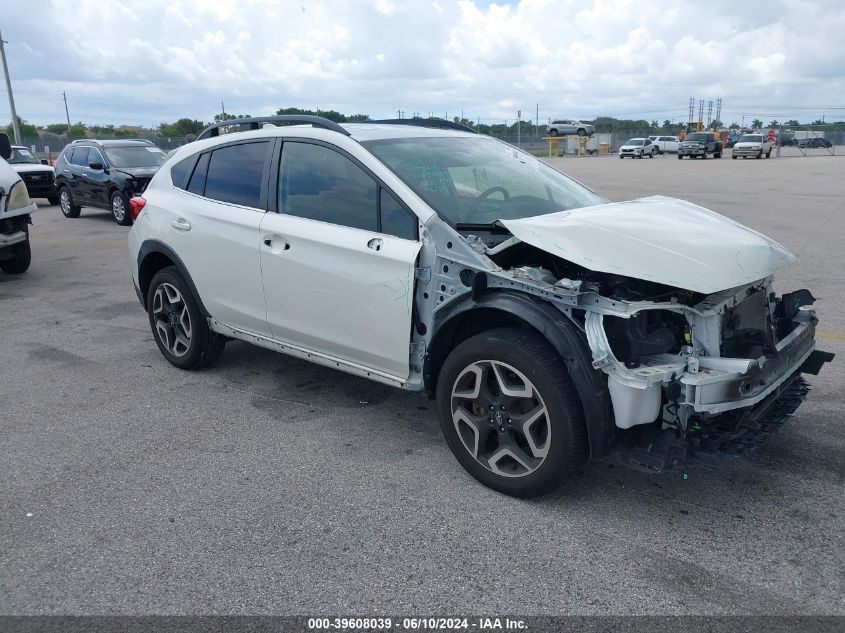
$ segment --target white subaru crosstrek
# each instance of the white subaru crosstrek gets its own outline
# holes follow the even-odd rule
[[[816,373],[831,355],[815,350],[813,296],[805,289],[777,297],[772,288],[772,272],[795,259],[789,251],[761,234],[694,204],[660,196],[615,204],[514,147],[447,122],[428,121],[422,126],[393,121],[339,125],[318,117],[288,116],[238,120],[238,131],[219,135],[222,124],[213,126],[169,158],[142,195],[129,202],[135,223],[129,234],[132,276],[160,352],[174,366],[194,370],[215,363],[228,340],[237,339],[407,390],[425,391],[434,398],[445,439],[460,463],[482,483],[514,496],[539,495],[566,480],[585,461],[610,455],[641,468],[660,472],[692,457],[702,459],[750,450],[796,409],[807,389],[800,372]]]

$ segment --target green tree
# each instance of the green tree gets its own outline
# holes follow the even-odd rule
[[[814,121],[813,121],[811,125],[825,125],[825,121],[822,119],[818,119]]]
[[[721,121],[717,119],[711,122],[711,126],[710,126],[712,130],[718,130],[725,126],[724,125],[722,121]]]
[[[734,122],[733,122],[729,125],[729,129],[734,130],[739,129],[740,127],[738,123]]]
[[[800,126],[800,124],[797,120],[793,119],[787,121],[783,124],[787,127],[796,127]]]
[[[205,123],[195,119],[182,118],[171,124],[163,123],[159,126],[158,135],[165,137],[195,137],[206,127]]]
[[[775,119],[770,122],[768,127],[773,128],[777,128],[780,126],[780,122]]]
[[[663,129],[668,130],[672,129],[672,124],[671,120],[667,120],[669,119],[663,121],[663,126],[662,124]]]
[[[61,135],[67,132],[68,127],[66,123],[55,123],[53,124],[49,124],[43,128],[47,132],[54,134]]]
[[[763,124],[762,120],[755,118],[751,123],[751,127],[755,129],[759,129],[763,127]]]
[[[17,118],[19,131],[22,139],[25,138],[33,138],[38,136],[38,131],[36,126],[28,123],[18,115]],[[9,125],[6,129],[7,134],[9,135],[10,139],[14,139],[14,130],[11,121]]]
[[[82,122],[78,122],[72,125],[69,129],[66,127],[64,134],[68,140],[86,138],[86,126]]]
[[[248,114],[242,115],[236,115],[228,113],[223,114],[218,114],[214,116],[214,122],[219,122],[244,118],[249,118],[252,116]]]

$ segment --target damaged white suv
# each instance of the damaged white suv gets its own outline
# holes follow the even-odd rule
[[[222,135],[218,124],[172,156],[130,207],[135,223],[129,234],[132,276],[161,354],[178,368],[197,369],[215,362],[229,339],[238,339],[407,390],[426,391],[436,399],[441,428],[458,461],[480,482],[510,495],[539,495],[567,479],[584,461],[609,456],[658,472],[689,458],[707,461],[721,452],[746,452],[796,408],[808,388],[799,373],[815,373],[832,356],[815,350],[813,296],[805,289],[777,298],[772,290],[772,272],[795,259],[785,248],[751,229],[688,202],[658,196],[615,204],[518,149],[447,122],[427,122],[425,127],[379,122],[340,125],[317,117],[292,116],[238,120],[238,131]]]

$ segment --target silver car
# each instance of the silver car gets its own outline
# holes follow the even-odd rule
[[[580,136],[592,136],[594,132],[594,126],[576,120],[560,119],[552,122],[546,126],[548,136],[555,136],[576,135]]]

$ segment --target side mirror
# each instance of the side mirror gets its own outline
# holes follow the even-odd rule
[[[41,159],[41,161],[40,161],[42,165],[47,165],[49,164],[47,159]]]
[[[104,169],[104,165],[102,163],[98,162],[92,162],[88,164],[89,168],[95,170],[100,171]]]
[[[11,157],[12,153],[12,149],[10,141],[8,135],[4,133],[0,133],[0,157],[7,160]]]

